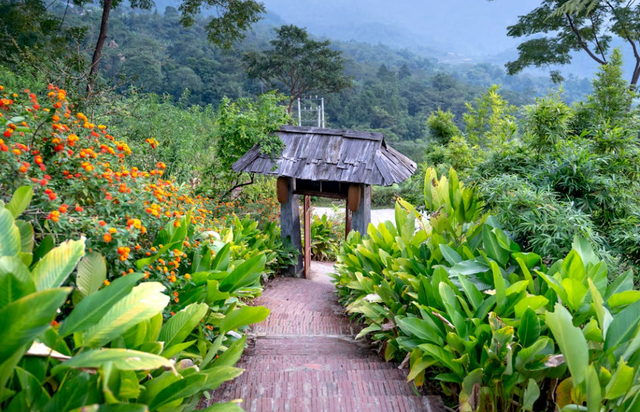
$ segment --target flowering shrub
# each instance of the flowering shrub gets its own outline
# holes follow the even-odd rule
[[[34,189],[30,208],[25,211],[25,218],[34,223],[36,238],[52,236],[58,241],[71,237],[87,236],[87,248],[99,250],[109,263],[109,278],[133,272],[135,260],[154,256],[165,245],[154,240],[168,223],[179,228],[186,216],[197,231],[206,231],[227,223],[234,212],[244,216],[241,206],[235,203],[217,205],[207,198],[194,195],[190,186],[163,179],[165,164],[159,161],[150,171],[128,166],[127,159],[132,153],[130,147],[110,134],[107,126],[93,123],[83,113],[73,113],[64,90],[49,85],[48,95],[42,100],[28,90],[17,93],[5,92],[0,101],[0,127],[4,128],[0,149],[0,199],[6,200],[18,186],[29,185]],[[147,275],[162,272],[166,280],[172,283],[178,281],[177,265],[192,245],[188,236],[182,244],[173,248],[171,260],[161,260],[148,267]],[[273,202],[256,203],[250,210],[253,215],[271,221],[277,220],[277,205]],[[155,150],[158,141],[149,139],[149,150]]]

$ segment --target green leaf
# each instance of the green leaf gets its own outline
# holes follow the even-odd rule
[[[491,261],[490,264],[492,269],[494,285],[496,294],[496,303],[497,305],[496,310],[502,310],[506,303],[506,284],[503,276],[499,267],[495,262]]]
[[[585,266],[591,264],[595,265],[600,261],[594,252],[592,246],[590,242],[582,237],[577,236],[573,238],[572,248],[580,257]]]
[[[605,351],[615,348],[619,345],[631,339],[631,338],[638,328],[638,322],[640,319],[640,301],[636,301],[617,314],[607,329],[604,346]]]
[[[34,231],[32,225],[28,222],[22,220],[18,220],[14,222],[18,228],[20,233],[21,245],[20,249],[22,253],[30,254],[33,252],[34,240]]]
[[[538,338],[540,334],[540,323],[537,314],[531,308],[527,308],[521,318],[520,323],[517,330],[517,334],[520,342],[523,347],[531,346]]]
[[[68,240],[52,250],[40,260],[32,271],[32,275],[38,291],[49,289],[61,286],[66,280],[84,254],[85,244],[84,237],[80,241]]]
[[[42,412],[66,412],[98,400],[96,398],[91,402],[87,402],[91,398],[95,398],[95,391],[91,390],[97,379],[94,374],[92,378],[92,376],[85,372],[82,372],[63,382],[51,400],[46,405]]]
[[[505,265],[509,260],[510,255],[509,251],[504,249],[500,244],[495,234],[488,225],[484,225],[482,231],[482,237],[485,251],[490,258],[498,262],[502,265]]]
[[[439,247],[441,252],[443,256],[450,265],[452,266],[462,261],[462,258],[455,250],[448,246],[444,244],[440,244]]]
[[[586,384],[587,406],[587,412],[600,412],[602,400],[601,386],[599,380],[598,375],[593,364],[590,364],[587,369],[586,374]]]
[[[546,312],[546,323],[551,331],[564,357],[567,364],[575,385],[579,385],[584,381],[588,363],[588,349],[586,340],[581,330],[573,325],[571,314],[559,303],[556,303],[554,312]]]
[[[55,241],[53,235],[46,235],[39,243],[33,252],[33,263],[37,263],[41,259],[55,247]]]
[[[155,282],[147,282],[134,287],[130,294],[119,301],[107,311],[100,321],[86,330],[83,334],[83,342],[85,346],[94,347],[99,347],[109,342],[123,334],[130,328],[143,321],[150,319],[158,313],[162,311],[169,301],[169,297],[161,293],[166,289],[162,284]]]
[[[516,317],[522,317],[525,311],[530,308],[535,311],[546,306],[549,302],[549,300],[543,296],[537,296],[528,296],[519,300],[515,307],[515,311]]]
[[[633,367],[627,365],[627,363],[621,358],[617,367],[606,387],[605,394],[605,399],[613,400],[622,396],[627,395],[634,382],[635,371]]]
[[[246,306],[233,310],[224,317],[220,322],[220,328],[223,333],[248,325],[261,322],[266,319],[270,312],[268,308],[260,306],[253,307],[251,306]]]
[[[33,293],[12,302],[0,309],[0,352],[0,364],[4,363],[17,350],[33,341],[36,337],[50,326],[50,322],[55,318],[58,309],[65,301],[71,290],[70,288],[59,288]]]
[[[608,329],[613,319],[608,309],[604,307],[603,299],[592,280],[588,278],[588,283],[591,294],[592,300],[598,321],[601,330],[603,335],[603,340],[607,333]]]
[[[240,265],[231,272],[220,284],[219,289],[222,292],[232,292],[242,287],[254,283],[261,275],[264,270],[266,259],[263,253],[253,257]]]
[[[205,316],[208,310],[208,306],[205,304],[192,304],[176,313],[173,317],[169,318],[162,328],[158,340],[165,342],[165,350],[169,349],[172,346],[183,342]]]
[[[211,406],[207,408],[201,410],[201,412],[244,412],[244,409],[243,409],[235,403],[231,402],[225,403],[219,403]]]
[[[65,337],[77,332],[81,332],[97,324],[112,307],[119,301],[129,294],[135,285],[144,275],[141,273],[133,273],[119,278],[115,280],[107,287],[85,298],[74,308],[66,319],[62,323],[59,330],[59,336]]]
[[[626,306],[635,302],[640,299],[640,291],[634,290],[626,291],[614,294],[609,298],[607,302],[610,308],[615,308],[621,306]]]
[[[6,208],[0,208],[0,256],[16,256],[20,251],[21,241],[20,232],[17,226],[15,225],[13,216]]]
[[[580,308],[586,297],[588,290],[588,288],[583,284],[583,280],[579,280],[574,278],[566,278],[561,281],[561,284],[565,292],[567,297],[566,302],[569,307],[575,312]]]
[[[246,341],[247,337],[243,336],[242,338],[232,343],[226,351],[219,355],[218,359],[215,360],[214,365],[215,367],[222,366],[234,366],[239,360],[245,348]]]
[[[106,349],[88,350],[83,352],[64,362],[60,366],[75,368],[89,368],[98,369],[104,366],[108,362],[112,363],[114,368],[120,370],[152,370],[163,367],[172,368],[172,363],[164,357],[144,352],[126,349],[104,348]]]
[[[430,342],[439,345],[444,345],[444,338],[442,332],[428,316],[423,319],[416,317],[407,317],[400,319],[396,317],[396,323],[401,330],[409,336],[414,336],[426,342]]]
[[[540,391],[538,386],[534,379],[529,379],[526,389],[525,388],[522,404],[524,410],[529,411],[533,411],[534,404],[540,395]]]
[[[14,218],[18,218],[21,213],[28,207],[31,201],[33,195],[33,191],[32,187],[28,186],[22,186],[17,189],[14,193],[10,202],[6,205],[6,209],[11,213]]]
[[[152,410],[157,410],[164,405],[166,405],[176,400],[191,396],[203,391],[207,380],[207,376],[201,373],[195,373],[177,381],[171,384],[159,392],[159,394],[150,402],[149,409]]]
[[[82,296],[85,297],[98,291],[106,279],[107,272],[105,258],[99,253],[95,252],[91,252],[81,259],[78,265],[76,279],[77,289]]]
[[[0,258],[0,308],[35,291],[35,286],[28,268],[16,257],[4,256]]]

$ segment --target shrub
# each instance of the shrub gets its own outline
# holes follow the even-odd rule
[[[456,172],[450,171],[451,179],[439,178],[431,168],[427,173],[426,207],[430,214],[422,218],[412,205],[399,201],[396,207],[396,221],[369,227],[368,235],[350,234],[339,255],[335,280],[339,293],[349,312],[359,317],[366,324],[359,336],[370,335],[374,341],[381,341],[386,359],[405,360],[410,365],[409,379],[422,386],[428,379],[438,384],[446,398],[461,411],[545,411],[564,410],[635,411],[640,403],[640,360],[636,343],[640,340],[640,292],[633,290],[632,272],[620,273],[609,285],[607,265],[598,258],[587,241],[576,236],[566,257],[548,266],[538,254],[522,252],[519,245],[507,236],[492,217],[478,213],[481,207],[477,193],[457,182]],[[417,218],[421,229],[414,230]]]
[[[233,332],[266,318],[269,309],[239,305],[238,298],[245,295],[261,274],[266,257],[260,254],[245,262],[219,258],[208,265],[201,261],[199,276],[192,282],[198,293],[192,293],[191,301],[182,303],[183,309],[164,320],[163,311],[170,299],[161,283],[148,281],[135,286],[144,277],[144,273],[131,273],[108,284],[104,259],[94,251],[85,255],[85,239],[67,241],[56,247],[49,242],[34,246],[32,226],[25,220],[14,220],[29,206],[30,190],[26,187],[18,191],[6,208],[0,203],[0,286],[0,337],[4,343],[0,355],[0,406],[3,410],[70,411],[81,408],[138,411],[193,410],[204,393],[239,375],[243,370],[234,367],[244,348],[246,338]],[[73,307],[64,315],[60,313],[73,291]],[[75,288],[63,286],[75,270]],[[220,248],[221,255],[232,248],[229,243]],[[242,410],[233,404],[225,404],[228,410]],[[204,279],[207,287],[197,284],[198,279]]]

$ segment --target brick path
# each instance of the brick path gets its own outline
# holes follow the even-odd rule
[[[256,303],[271,308],[271,314],[266,321],[254,327],[255,340],[245,352],[237,366],[246,370],[240,377],[215,391],[212,397],[214,401],[244,400],[240,405],[248,412],[321,412],[326,411],[357,412],[438,412],[442,410],[439,398],[417,396],[406,380],[406,371],[398,369],[396,364],[386,363],[364,343],[353,341],[358,328],[349,322],[338,302],[328,275],[332,269],[332,264],[313,262],[309,279],[277,278],[271,282]]]

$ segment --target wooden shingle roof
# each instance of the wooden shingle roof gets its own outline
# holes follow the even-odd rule
[[[416,171],[416,164],[411,160],[386,144],[381,133],[293,126],[283,126],[276,132],[285,146],[281,154],[274,162],[269,156],[261,154],[259,146],[255,146],[236,162],[232,167],[234,171],[291,177],[304,180],[345,182],[387,186],[404,181]]]

